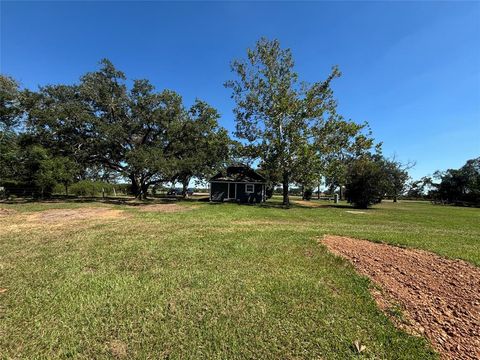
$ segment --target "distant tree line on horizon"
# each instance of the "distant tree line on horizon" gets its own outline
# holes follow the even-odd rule
[[[480,157],[468,160],[460,169],[448,169],[444,171],[437,170],[432,176],[425,176],[418,180],[412,181],[406,186],[404,197],[412,199],[426,199],[431,200],[437,203],[464,205],[480,205]]]
[[[282,49],[278,41],[261,38],[245,59],[236,60],[231,64],[235,79],[225,82],[236,104],[234,111],[236,122],[235,139],[230,138],[228,132],[218,124],[220,116],[217,110],[205,102],[197,99],[190,107],[184,105],[181,95],[171,90],[157,91],[148,80],[135,80],[128,87],[126,76],[107,59],[102,60],[98,70],[84,74],[78,83],[42,86],[36,91],[21,88],[15,80],[7,76],[0,75],[0,184],[8,193],[38,197],[49,196],[60,184],[67,194],[74,188],[76,194],[89,191],[81,188],[87,181],[107,184],[130,183],[121,189],[143,199],[154,188],[170,183],[182,183],[184,193],[192,179],[205,180],[230,163],[258,164],[259,171],[266,177],[271,194],[275,186],[282,185],[283,205],[289,205],[289,188],[292,183],[299,188],[306,199],[323,181],[331,193],[340,188],[340,194],[356,206],[365,207],[378,202],[387,196],[394,198],[417,191],[419,197],[424,196],[420,183],[412,184],[407,192],[408,166],[382,156],[381,143],[375,143],[368,123],[358,124],[339,115],[330,83],[341,74],[336,66],[324,80],[310,84],[299,81],[290,49]],[[447,195],[458,179],[459,173],[450,170],[441,175],[443,186],[438,187],[438,194],[451,201],[461,197]],[[473,166],[478,173],[478,160]]]

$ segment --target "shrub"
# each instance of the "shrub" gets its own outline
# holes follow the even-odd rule
[[[268,199],[272,198],[274,191],[274,187],[270,186],[267,186],[265,191],[266,197],[266,199]]]
[[[63,184],[61,184],[57,183],[54,187],[53,190],[53,194],[58,194],[65,195],[65,188]]]
[[[83,180],[76,183],[72,184],[69,190],[70,193],[77,196],[89,196],[91,197],[105,195],[113,195],[113,189],[114,185],[99,181]]]
[[[345,196],[348,202],[359,208],[366,208],[381,201],[385,194],[387,187],[386,181],[386,176],[381,164],[379,161],[375,161],[369,158],[360,158],[360,159],[353,161],[350,165],[347,172],[347,176]]]
[[[304,192],[303,197],[304,200],[309,200],[307,201],[311,200],[313,192],[313,189],[311,188],[306,188]]]

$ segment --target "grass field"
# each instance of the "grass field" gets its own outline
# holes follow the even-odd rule
[[[0,206],[10,212],[0,218],[0,358],[181,358],[236,359],[253,358],[312,359],[329,358],[427,359],[437,357],[423,339],[400,331],[379,311],[369,292],[370,281],[357,275],[348,263],[330,254],[317,240],[325,234],[344,235],[429,250],[447,257],[463,259],[480,267],[480,209],[446,207],[414,202],[386,203],[360,214],[343,205],[336,207],[317,207],[298,205],[285,211],[273,201],[263,206],[246,206],[189,202],[179,203],[189,211],[170,212],[144,211],[139,207],[93,203],[32,203]],[[107,207],[116,212],[80,219],[40,218],[40,210]],[[356,341],[367,347],[360,355],[354,345]]]

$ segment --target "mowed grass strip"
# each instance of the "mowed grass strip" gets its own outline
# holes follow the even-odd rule
[[[21,225],[28,213],[53,208],[50,204],[1,205],[18,212],[0,218],[0,288],[5,289],[0,295],[0,357],[35,358],[41,357],[54,358],[222,358],[236,359],[253,358],[413,358],[424,359],[436,357],[424,340],[398,331],[377,308],[369,292],[369,281],[356,275],[351,265],[329,253],[315,239],[326,233],[346,235],[427,249],[449,257],[462,258],[479,266],[478,240],[480,234],[478,210],[435,206],[419,203],[384,204],[364,214],[350,214],[343,207],[281,209],[273,202],[272,207],[196,204],[194,210],[176,213],[144,212],[132,207],[118,206],[127,216],[117,218],[80,220],[57,225],[43,224],[15,232],[11,224]],[[56,208],[77,208],[93,206],[88,204],[59,204]],[[365,345],[365,350],[359,354],[354,342]]]

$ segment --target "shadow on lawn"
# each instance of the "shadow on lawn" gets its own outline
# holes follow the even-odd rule
[[[139,200],[132,197],[90,197],[56,196],[46,199],[24,198],[18,198],[7,200],[1,200],[0,204],[22,204],[35,203],[44,204],[67,203],[78,204],[87,203],[97,203],[113,205],[129,206],[133,206],[135,207],[156,204],[169,204],[181,201],[199,201],[197,200],[175,198],[150,198],[143,200]]]
[[[209,196],[188,198],[176,197],[150,197],[141,201],[133,197],[86,197],[64,196],[55,196],[47,199],[23,198],[18,198],[7,200],[0,200],[0,204],[13,204],[42,203],[48,204],[63,203],[97,203],[113,205],[139,207],[156,204],[169,204],[181,202],[195,203],[197,202],[208,203],[209,205],[216,206],[225,204],[221,202],[210,202]],[[289,206],[284,206],[280,200],[274,200],[270,199],[263,203],[257,203],[253,204],[247,203],[237,203],[238,205],[247,206],[256,206],[262,208],[272,208],[288,210],[297,208],[308,209],[323,209],[328,208],[364,210],[364,211],[379,210],[375,208],[361,209],[356,209],[351,205],[346,203],[342,204],[319,204],[314,200],[299,202],[292,200]]]

